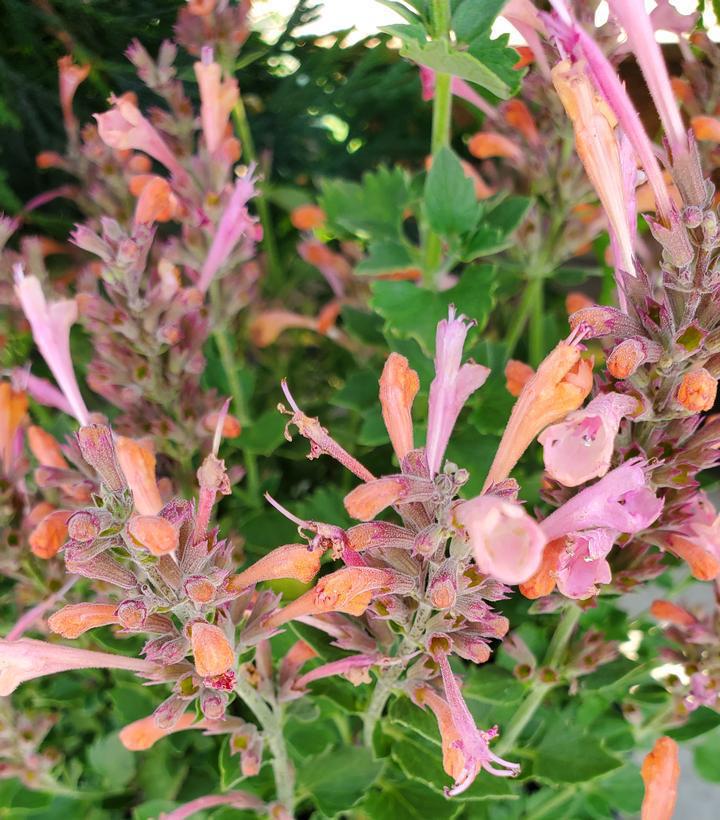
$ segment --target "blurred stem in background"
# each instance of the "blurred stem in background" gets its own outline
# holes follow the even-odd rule
[[[435,76],[435,91],[433,101],[431,151],[433,160],[441,148],[450,144],[450,134],[452,99],[451,84],[452,78],[450,74],[437,72]],[[442,256],[442,245],[440,237],[429,228],[425,236],[424,261],[424,282],[427,287],[435,289]],[[451,19],[449,0],[432,0],[432,37],[437,40],[448,40]]]

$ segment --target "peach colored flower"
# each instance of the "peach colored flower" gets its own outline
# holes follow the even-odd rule
[[[163,504],[158,487],[155,474],[156,460],[154,454],[140,443],[130,438],[118,436],[115,442],[117,457],[122,472],[132,492],[135,508],[140,515],[149,516],[155,515],[162,509]]]
[[[380,400],[384,422],[389,434],[394,451],[400,463],[414,447],[412,416],[411,414],[413,402],[419,389],[419,379],[417,373],[409,367],[408,360],[399,354],[392,352],[386,361],[380,380]]]
[[[641,770],[642,777],[645,787],[645,794],[642,805],[641,814],[642,820],[672,820],[674,810],[677,797],[677,786],[680,774],[679,751],[677,743],[669,737],[663,736],[657,740],[652,750],[644,759]]]
[[[118,623],[116,612],[117,607],[113,604],[93,603],[80,603],[68,605],[54,613],[48,620],[48,625],[52,631],[66,638],[75,639],[90,629]]]

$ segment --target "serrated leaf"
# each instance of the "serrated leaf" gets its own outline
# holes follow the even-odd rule
[[[576,727],[554,720],[535,751],[532,772],[533,776],[553,783],[581,783],[600,776],[621,766],[623,761],[608,753],[592,734],[582,732]]]
[[[303,763],[298,765],[297,774],[298,787],[311,795],[324,815],[331,817],[349,809],[357,803],[371,786],[383,768],[383,763],[374,759],[370,750],[364,747],[347,746],[328,750],[323,755],[308,757]]]
[[[428,42],[405,42],[401,55],[417,63],[440,73],[446,73],[477,84],[485,88],[499,98],[506,99],[511,95],[510,84],[495,72],[499,67],[504,71],[506,67],[498,58],[498,53],[485,45],[485,54],[480,46],[477,50],[490,60],[492,68],[487,65],[484,60],[468,51],[461,51],[452,47],[444,40],[435,40]]]
[[[448,799],[418,781],[409,779],[393,768],[392,773],[384,773],[379,783],[379,790],[372,790],[359,806],[365,813],[367,817],[373,820],[436,820],[453,820],[463,809],[463,802]]]
[[[386,274],[406,270],[414,265],[415,261],[406,245],[398,241],[383,240],[369,243],[367,257],[356,266],[355,272],[359,274],[372,275]]]
[[[495,19],[506,4],[508,0],[484,0],[480,2],[476,0],[460,0],[452,15],[452,28],[459,42],[469,43],[480,35],[489,32]]]
[[[424,27],[419,23],[411,23],[405,24],[391,24],[380,27],[380,31],[389,35],[397,37],[403,42],[423,42],[427,39]],[[377,1],[382,3],[382,0]]]
[[[433,230],[444,236],[453,236],[462,234],[474,228],[481,212],[475,194],[473,182],[465,175],[459,159],[449,147],[443,147],[434,155],[432,165],[425,182],[424,195],[425,209],[429,223]]]
[[[474,233],[466,241],[463,251],[463,259],[468,262],[472,261],[480,256],[484,256],[496,253],[508,247],[513,242],[513,234],[526,215],[532,201],[529,197],[511,196],[505,198],[495,207],[484,213]]]
[[[347,306],[343,306],[341,313],[344,329],[354,338],[366,344],[377,346],[386,344],[382,331],[383,321],[377,314],[367,311],[363,311]]]

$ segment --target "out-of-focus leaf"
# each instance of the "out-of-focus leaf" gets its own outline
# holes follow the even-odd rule
[[[444,147],[433,157],[432,166],[426,178],[424,193],[425,208],[428,220],[433,230],[444,236],[453,236],[462,234],[474,228],[480,215],[480,209],[475,194],[473,182],[465,175],[459,159],[450,148]]]
[[[683,742],[706,733],[720,725],[720,714],[717,712],[706,707],[702,706],[693,712],[690,717],[684,725],[680,727],[667,730],[666,734],[679,742]]]
[[[579,783],[587,781],[620,767],[623,763],[620,759],[608,753],[597,739],[590,733],[583,733],[576,728],[560,721],[553,721],[544,737],[535,750],[532,772],[535,777],[553,783]]]
[[[88,748],[88,762],[92,769],[100,776],[107,787],[113,789],[119,789],[126,785],[133,777],[135,773],[135,756],[122,745],[117,734],[112,734],[99,738]]]

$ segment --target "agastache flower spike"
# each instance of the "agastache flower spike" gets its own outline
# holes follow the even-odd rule
[[[206,145],[210,154],[214,154],[222,142],[227,128],[229,115],[239,98],[237,82],[234,78],[227,78],[223,81],[221,77],[222,73],[220,65],[214,61],[212,48],[206,47],[201,50],[201,62],[194,63],[194,70],[199,86],[201,105],[201,122]]]
[[[438,472],[454,426],[462,407],[473,392],[483,385],[490,373],[489,368],[470,362],[462,364],[462,353],[468,331],[475,323],[467,323],[464,316],[456,317],[454,306],[450,306],[447,320],[442,320],[437,326],[435,357],[435,377],[430,388],[427,438],[425,449],[428,467],[432,477]]]
[[[565,340],[561,341],[541,363],[536,372],[525,385],[515,404],[484,486],[484,490],[506,479],[533,439],[547,426],[563,418],[582,404],[592,387],[592,361],[581,359],[580,343],[587,331],[582,325]]]
[[[71,326],[78,319],[77,304],[72,300],[64,300],[48,303],[45,297],[39,280],[34,276],[25,276],[21,264],[14,266],[15,290],[26,318],[30,324],[34,341],[68,402],[77,421],[83,425],[88,424],[89,414],[80,392],[73,368],[69,343]]]
[[[613,392],[599,395],[584,408],[568,415],[564,421],[549,427],[540,435],[539,440],[544,449],[545,469],[551,477],[568,487],[574,487],[607,474],[613,454],[615,440],[621,420],[637,410],[638,402],[633,397]]]
[[[463,766],[457,775],[454,787],[445,791],[448,796],[454,796],[465,791],[471,786],[481,769],[499,777],[516,777],[520,770],[520,766],[502,759],[490,750],[488,742],[498,735],[497,726],[487,731],[479,730],[464,700],[446,655],[442,654],[436,659],[440,668],[444,687],[452,721],[458,736],[453,745],[462,756]]]
[[[419,381],[417,373],[410,368],[406,358],[396,353],[391,353],[386,362],[380,380],[380,399],[384,423],[388,431],[393,448],[400,464],[409,451],[414,450],[413,429],[411,412],[414,399],[419,389]]]
[[[283,379],[281,383],[283,392],[292,410],[288,412],[282,404],[278,405],[279,411],[292,417],[286,426],[285,437],[288,441],[292,440],[287,428],[291,424],[295,425],[302,436],[310,441],[310,448],[309,459],[314,459],[323,454],[329,455],[344,466],[364,482],[375,480],[373,475],[333,439],[329,435],[326,429],[322,427],[318,419],[309,418],[301,411],[290,392],[287,382]]]

